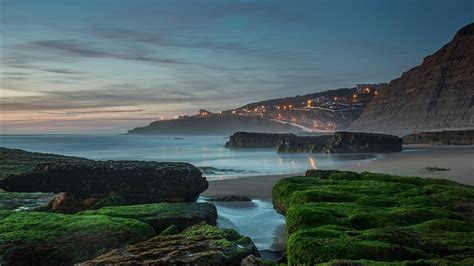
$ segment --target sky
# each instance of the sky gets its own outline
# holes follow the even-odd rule
[[[422,62],[423,58],[437,50],[452,39],[457,30],[474,20],[474,0],[307,0],[295,1],[261,0],[257,1],[203,0],[74,0],[0,0],[0,134],[67,133],[123,133],[134,127],[146,125],[152,121],[184,114],[195,114],[201,107],[216,112],[233,108],[256,101],[354,86],[359,83],[388,82]]]

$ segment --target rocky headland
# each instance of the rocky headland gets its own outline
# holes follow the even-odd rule
[[[270,132],[280,133],[289,132],[299,132],[303,131],[299,128],[286,123],[281,123],[259,117],[250,117],[238,115],[226,114],[215,114],[207,111],[195,116],[187,116],[176,119],[159,121],[155,121],[146,126],[129,130],[127,134],[132,135],[227,135],[237,131]]]
[[[419,144],[442,145],[474,145],[474,130],[450,130],[448,131],[444,130],[442,131],[438,131],[416,132],[403,136],[403,144]]]

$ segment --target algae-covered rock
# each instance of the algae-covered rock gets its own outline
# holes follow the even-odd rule
[[[41,163],[54,162],[63,162],[67,161],[71,162],[84,161],[89,161],[84,158],[51,154],[31,152],[26,151],[18,149],[12,149],[8,148],[0,147],[0,180],[10,175],[16,174],[20,174],[26,172],[32,171],[36,165]]]
[[[204,222],[211,225],[216,225],[217,211],[213,204],[205,203],[158,203],[156,204],[150,204],[123,206],[104,207],[98,210],[90,210],[79,213],[81,215],[105,215],[113,217],[129,218],[139,220],[149,224],[154,228],[156,232],[161,232],[171,225],[176,225],[178,230],[182,230],[189,226]]]
[[[126,204],[140,204],[166,201],[173,202],[187,202],[196,201],[200,193],[207,189],[208,185],[206,178],[202,176],[201,171],[189,163],[169,163],[137,161],[80,161],[78,162],[54,162],[38,164],[33,171],[7,176],[0,184],[4,190],[14,192],[66,192],[82,198],[92,195],[103,194],[114,192],[122,196]]]
[[[401,263],[393,265],[429,265],[433,263],[463,264],[474,257],[474,217],[473,213],[474,199],[474,187],[445,180],[395,176],[382,174],[313,170],[307,172],[307,176],[282,179],[273,187],[273,202],[276,209],[285,214],[289,236],[287,247],[288,261],[290,265],[305,264],[309,265],[332,262],[326,265],[360,265],[382,263]]]
[[[250,238],[244,237],[239,234],[235,231],[230,229],[222,229],[212,226],[204,224],[200,224],[188,228],[179,234],[164,236],[157,236],[146,241],[131,245],[124,248],[115,249],[110,252],[88,261],[81,263],[81,265],[108,265],[123,264],[130,265],[134,264],[157,265],[241,265],[241,260],[250,255],[259,255],[257,250]]]
[[[152,237],[155,233],[152,227],[147,224],[137,220],[111,217],[102,215],[71,215],[35,212],[0,211],[0,264],[13,265],[67,265],[89,259],[115,248],[121,247],[125,245],[145,240]]]

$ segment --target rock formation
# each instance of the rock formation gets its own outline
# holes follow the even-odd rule
[[[80,198],[79,203],[88,204],[84,200],[89,199],[89,205],[97,198],[101,199],[113,192],[117,194],[123,199],[122,204],[136,204],[160,202],[191,202],[196,200],[201,192],[207,189],[208,185],[206,178],[202,176],[200,170],[188,163],[169,163],[134,161],[86,161],[84,162],[56,162],[39,164],[33,171],[9,176],[2,180],[0,185],[4,190],[12,192],[65,192]],[[65,198],[56,200],[69,204],[72,200]]]
[[[88,210],[77,214],[80,215],[105,215],[111,217],[129,218],[139,220],[152,226],[155,232],[159,233],[166,229],[170,226],[174,225],[179,232],[190,226],[203,222],[210,225],[216,225],[217,215],[216,207],[212,204],[206,203],[157,203],[155,204],[132,205],[126,206],[117,206],[105,207],[98,210]]]
[[[135,265],[139,264],[152,265],[240,265],[242,260],[250,255],[259,255],[255,246],[250,239],[242,236],[233,230],[229,229],[221,229],[206,225],[197,225],[188,228],[181,233],[164,236],[157,236],[146,241],[115,250],[88,261],[78,264],[81,265],[113,265],[118,264]]]
[[[398,152],[402,150],[402,139],[396,136],[380,134],[349,132],[337,132],[332,135],[308,136],[299,136],[292,134],[271,134],[243,132],[236,132],[229,139],[225,146],[229,148],[275,148],[279,152],[307,152],[354,153],[377,152]]]
[[[275,148],[287,139],[297,137],[293,134],[275,134],[267,133],[245,132],[236,132],[229,137],[229,141],[225,145],[226,148]]]
[[[352,153],[379,152],[383,153],[388,152],[398,152],[402,151],[402,144],[403,140],[397,136],[381,134],[364,133],[344,132],[336,132],[323,149],[323,151],[330,153]]]
[[[399,78],[391,81],[389,85],[381,89],[375,99],[371,101],[360,117],[347,129],[351,131],[378,132],[394,132],[404,134],[417,130],[429,130],[465,128],[474,128],[474,22],[458,31],[453,40],[432,55],[425,58],[422,64],[406,72]]]
[[[410,134],[403,137],[403,144],[424,144],[447,145],[474,145],[474,130],[451,130],[449,131],[445,131],[423,132],[415,132]]]
[[[285,214],[288,233],[287,253],[288,265],[471,265],[473,261],[474,212],[472,207],[474,203],[474,187],[447,180],[416,177],[406,177],[365,172],[361,173],[330,170],[309,170],[305,176],[285,178],[280,180],[273,186],[273,205],[279,212]]]
[[[118,218],[99,215],[90,216],[57,214],[53,213],[5,211],[0,210],[0,265],[68,265],[93,258],[109,250],[148,239],[155,235],[153,228],[147,224],[133,219]]]

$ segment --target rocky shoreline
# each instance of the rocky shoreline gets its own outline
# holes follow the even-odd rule
[[[121,197],[120,201],[108,201],[106,205],[73,210],[47,207],[20,211],[0,210],[0,264],[82,265],[138,264],[177,265],[277,265],[273,262],[262,259],[253,241],[235,230],[216,227],[218,212],[212,201],[196,203],[194,194],[183,197],[170,197],[171,193],[176,196],[181,188],[197,182],[195,193],[199,196],[209,183],[192,165],[149,162],[144,163],[128,161],[89,161],[82,163],[74,161],[48,162],[52,155],[45,155],[45,161],[25,172],[11,171],[1,183],[4,188],[31,191],[40,188],[47,191],[68,193],[74,197],[91,197],[93,193],[92,179],[101,184],[99,192]],[[299,265],[377,265],[437,264],[464,265],[474,263],[474,208],[474,187],[445,180],[370,173],[312,170],[301,176],[283,178],[273,186],[273,207],[285,216],[289,236],[285,256],[278,260],[278,264]],[[146,188],[138,186],[144,194],[153,194],[153,197],[139,197],[144,202],[127,201],[133,180],[148,182]],[[212,199],[227,204],[229,200],[252,203],[245,195],[226,195]],[[29,156],[37,162],[42,160],[37,154],[22,151],[23,164]],[[3,149],[2,160],[14,154],[21,154],[18,150]],[[83,187],[73,189],[60,181],[77,182]],[[34,181],[34,177],[38,178],[37,183],[21,186],[17,182],[28,180]],[[0,195],[15,197],[19,192],[0,191]],[[122,176],[142,169],[143,173],[134,173],[129,180]],[[9,158],[10,169],[22,168],[13,164],[13,158]],[[37,193],[21,192],[26,197]],[[50,205],[59,200],[57,196]],[[66,178],[65,173],[74,174]],[[162,192],[165,197],[158,196]]]
[[[201,192],[207,189],[209,183],[197,168],[189,164],[128,161],[96,161],[44,154],[2,148],[2,161],[10,164],[3,165],[4,169],[12,169],[0,182],[2,198],[15,197],[21,194],[24,197],[37,197],[38,192],[48,192],[61,193],[52,199],[47,206],[22,211],[0,210],[0,264],[15,265],[99,265],[119,263],[178,264],[187,264],[240,265],[242,260],[252,254],[252,261],[260,260],[258,251],[250,238],[243,236],[231,229],[223,229],[216,227],[217,211],[213,204],[195,202]],[[28,158],[39,164],[29,169],[32,164],[22,165]],[[20,156],[23,160],[15,161],[14,156]]]

